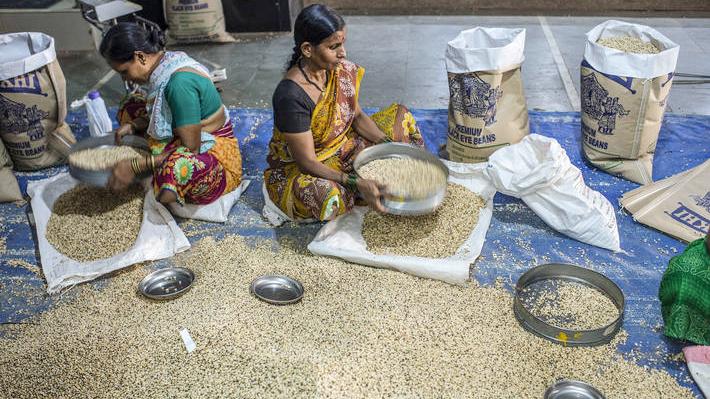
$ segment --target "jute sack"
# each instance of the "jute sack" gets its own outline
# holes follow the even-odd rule
[[[657,31],[646,26],[611,20],[597,26],[587,33],[587,42],[581,68],[581,108],[583,153],[592,164],[607,172],[641,184],[652,183],[652,167],[653,157],[679,52],[679,46]],[[596,42],[601,39],[620,36],[631,36],[653,44],[661,51],[657,54],[632,54],[600,45]]]
[[[171,41],[179,43],[216,42],[224,43],[236,41],[233,37],[226,32],[223,8],[221,0],[164,0],[165,18],[169,27],[168,32],[168,37]]]
[[[69,127],[64,121],[66,114],[66,85],[64,76],[56,57],[53,38],[43,33],[26,32],[0,35],[0,136],[14,163],[15,170],[35,170],[64,162],[69,145],[74,143],[75,139]]]
[[[622,195],[622,196],[619,200],[620,206],[633,214],[647,205],[660,195],[674,186],[692,171],[692,169],[649,184],[641,186]]]
[[[453,40],[448,43],[445,57],[450,94],[447,143],[446,148],[449,160],[456,162],[469,163],[485,162],[492,153],[499,148],[519,142],[529,131],[527,106],[524,94],[520,68],[524,59],[525,29],[484,28],[479,27],[463,31]]]
[[[657,229],[686,242],[690,242],[703,237],[708,234],[710,227],[710,159],[701,165],[693,169],[679,182],[659,195],[651,202],[636,212],[633,216],[636,221]]]
[[[0,202],[8,202],[21,200],[23,198],[17,181],[12,171],[12,162],[2,142],[0,140]]]

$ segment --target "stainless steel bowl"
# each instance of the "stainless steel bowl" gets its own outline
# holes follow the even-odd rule
[[[110,169],[97,171],[80,168],[69,164],[69,171],[71,176],[80,181],[89,185],[100,187],[106,187],[112,172]],[[69,152],[69,156],[77,152],[87,149],[115,147],[115,139],[113,135],[98,137],[89,137],[74,144]],[[123,138],[121,144],[129,146],[146,151],[150,149],[147,141],[141,137],[132,135],[128,135]]]
[[[140,293],[149,298],[159,300],[173,299],[183,294],[190,289],[195,278],[194,274],[190,269],[178,267],[166,268],[155,271],[143,278],[138,287]]]
[[[258,298],[269,303],[279,305],[293,304],[301,300],[303,296],[304,292],[302,284],[296,280],[284,275],[265,275],[257,278],[252,281],[250,288],[250,292]]]
[[[384,143],[369,147],[360,152],[356,158],[353,165],[355,172],[359,174],[359,170],[366,164],[372,161],[381,159],[402,158],[408,158],[417,159],[432,163],[441,169],[448,180],[449,173],[448,169],[439,158],[423,149],[409,144],[399,143]],[[416,199],[399,196],[387,195],[382,199],[382,204],[388,213],[399,215],[411,216],[427,214],[435,211],[445,199],[447,187],[446,181],[441,187],[437,187],[429,197],[421,199]]]
[[[579,381],[562,379],[558,381],[547,389],[544,395],[544,399],[605,399],[602,393],[592,386],[586,383]]]

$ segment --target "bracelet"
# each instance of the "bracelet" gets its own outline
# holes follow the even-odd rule
[[[131,161],[131,168],[135,175],[139,175],[141,172],[140,168],[139,163],[140,158],[132,158]]]
[[[357,180],[358,176],[354,174],[350,174],[349,176],[348,174],[346,185],[350,188],[357,191]]]
[[[146,156],[146,165],[149,165],[151,171],[155,171],[156,168],[155,163],[155,159],[154,155],[150,154],[152,155]],[[149,163],[148,161],[148,156],[150,161]]]

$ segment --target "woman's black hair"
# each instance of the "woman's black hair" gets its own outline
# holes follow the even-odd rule
[[[165,45],[165,38],[163,34],[160,30],[147,30],[139,24],[130,22],[121,22],[111,27],[104,35],[100,45],[99,52],[106,59],[117,62],[127,62],[133,59],[135,51],[140,51],[150,54],[157,53],[163,49]]]
[[[334,33],[343,29],[345,25],[344,19],[332,9],[322,4],[313,4],[303,9],[298,15],[295,21],[294,28],[294,37],[295,45],[293,50],[293,54],[287,64],[287,70],[294,66],[302,56],[301,51],[301,46],[304,42],[308,42],[315,46],[319,44]]]

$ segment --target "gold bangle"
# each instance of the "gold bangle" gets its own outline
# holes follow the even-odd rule
[[[155,171],[156,167],[155,162],[155,156],[151,154],[150,156],[151,164],[151,171]]]
[[[138,162],[139,158],[134,158],[132,159],[131,160],[131,168],[135,175],[136,175],[140,174],[140,170]]]

